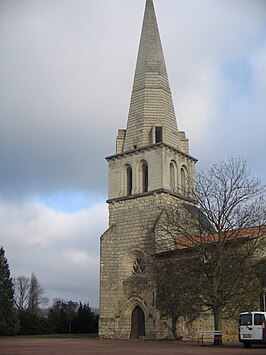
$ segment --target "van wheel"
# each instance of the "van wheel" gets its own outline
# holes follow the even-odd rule
[[[243,342],[244,347],[247,348],[251,348],[251,343],[247,342]]]

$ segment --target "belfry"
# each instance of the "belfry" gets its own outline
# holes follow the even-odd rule
[[[116,153],[106,158],[109,165],[108,203],[109,207],[109,229],[101,236],[100,267],[100,316],[99,337],[123,339],[134,338],[156,339],[161,337],[163,325],[156,307],[155,253],[160,249],[156,236],[155,226],[161,211],[167,204],[174,204],[177,208],[183,202],[194,204],[187,182],[194,179],[196,159],[189,155],[189,145],[185,133],[178,130],[169,82],[154,7],[153,0],[146,0],[146,4],[135,74],[126,129],[119,129],[116,141]]]

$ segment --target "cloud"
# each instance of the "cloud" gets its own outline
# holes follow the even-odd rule
[[[227,155],[237,155],[248,159],[248,163],[253,169],[253,173],[265,181],[266,177],[265,166],[265,150],[262,146],[264,140],[265,122],[262,118],[265,111],[265,102],[262,98],[265,94],[265,88],[263,84],[265,80],[265,42],[266,27],[265,23],[266,13],[266,5],[264,1],[207,1],[191,1],[177,2],[171,3],[166,1],[163,5],[158,1],[157,6],[160,18],[167,17],[168,23],[160,26],[163,39],[171,84],[178,118],[179,128],[185,130],[190,141],[191,149],[191,154],[199,158],[198,167],[205,167]]]
[[[65,259],[70,261],[71,263],[81,267],[87,266],[89,259],[88,255],[84,252],[75,250],[69,250],[64,253]]]
[[[66,213],[54,210],[37,201],[29,201],[22,204],[17,204],[4,202],[0,203],[1,244],[5,248],[13,277],[21,275],[29,276],[32,272],[36,273],[39,281],[50,299],[57,298],[70,298],[75,301],[91,302],[93,306],[98,306],[99,244],[99,239],[107,225],[107,209],[105,204],[98,204],[88,209],[73,213]]]
[[[55,1],[25,0],[17,3],[2,0],[0,15],[0,43],[2,50],[0,61],[0,118],[1,122],[0,141],[0,194],[6,197],[32,196],[36,190],[43,194],[53,194],[60,190],[77,190],[85,193],[107,195],[107,167],[104,156],[114,153],[117,129],[126,126],[129,101],[143,11],[144,1],[105,1],[104,6],[96,0],[85,1],[61,0]],[[223,66],[239,58],[251,60],[250,54],[256,52],[265,37],[265,24],[266,8],[264,0],[203,1],[194,0],[174,2],[169,0],[161,1],[157,0],[155,4],[169,71],[169,76],[175,101],[179,128],[185,130],[191,141],[193,155],[205,159],[207,149],[201,150],[202,142],[210,141],[217,128],[213,123],[227,118],[222,117],[224,92],[232,92],[231,105],[235,96],[235,106],[238,107],[237,83],[234,92],[224,79]],[[257,86],[265,75],[261,73],[253,78]],[[261,63],[253,57],[253,63],[259,70]],[[251,97],[245,96],[245,103],[251,102]],[[232,123],[232,131],[237,131],[237,127]],[[242,112],[243,120],[250,119]],[[220,150],[211,148],[216,153]]]
[[[35,272],[50,299],[56,297],[90,300],[96,305],[98,292],[99,236],[107,226],[107,213],[104,201],[107,197],[108,173],[104,157],[115,153],[115,142],[117,129],[126,127],[133,78],[145,1],[117,0],[100,2],[95,0],[25,0],[17,1],[1,0],[0,5],[0,218],[2,232],[0,242],[6,248],[13,275]],[[254,175],[266,181],[265,131],[266,53],[266,0],[179,0],[154,0],[179,127],[189,137],[191,154],[199,159],[198,168],[206,167],[223,157],[234,155],[247,158]]]

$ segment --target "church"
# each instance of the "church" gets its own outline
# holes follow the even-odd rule
[[[106,158],[109,165],[108,189],[109,219],[109,229],[101,236],[100,265],[100,325],[99,336],[114,338],[137,338],[144,336],[148,339],[154,339],[158,337],[158,330],[156,304],[156,283],[154,277],[154,255],[157,250],[157,242],[152,226],[156,221],[161,209],[169,203],[177,205],[184,201],[194,204],[186,185],[186,181],[193,178],[197,160],[189,154],[189,143],[184,132],[178,129],[162,46],[154,8],[153,0],[147,0],[146,5],[133,86],[128,118],[126,129],[119,129],[116,141],[116,153]]]
[[[167,338],[168,320],[161,317],[157,304],[156,256],[164,251],[162,241],[156,232],[156,226],[163,210],[170,207],[180,211],[185,204],[190,210],[196,209],[190,185],[194,181],[197,159],[190,155],[189,142],[185,133],[178,128],[156,16],[153,0],[146,0],[146,4],[127,123],[126,129],[119,129],[116,141],[116,153],[105,158],[109,165],[108,187],[109,227],[101,237],[100,246],[100,303],[99,338],[130,339],[158,339]],[[199,324],[212,327],[213,319],[211,314],[206,314],[199,320]],[[181,325],[180,334],[188,334],[190,330]]]

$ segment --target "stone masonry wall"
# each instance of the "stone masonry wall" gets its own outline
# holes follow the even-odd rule
[[[148,191],[154,191],[162,188],[179,194],[184,192],[181,183],[181,167],[186,169],[188,176],[186,177],[189,181],[194,179],[195,171],[195,160],[169,147],[162,145],[155,145],[153,146],[133,153],[133,152],[119,156],[114,157],[109,160],[109,177],[108,198],[110,199],[119,198],[127,195],[126,168],[131,165],[132,169],[132,195],[138,194],[142,193],[142,176],[141,165],[143,161],[146,161],[148,165]],[[174,162],[175,169],[174,174],[175,186],[171,188],[170,177],[170,164]]]
[[[201,314],[197,319],[191,322],[186,322],[185,318],[181,318],[177,321],[176,334],[178,339],[186,341],[197,341],[199,336],[200,331],[214,331],[214,323],[213,316],[211,312],[207,312]],[[222,328],[223,340],[225,342],[238,342],[238,319],[224,319]],[[171,319],[168,317],[161,317],[158,311],[157,330],[157,339],[169,339],[170,333],[171,323]],[[213,341],[210,339],[206,339],[206,341]]]
[[[132,198],[122,201],[109,203],[110,227],[101,238],[101,272],[100,281],[101,285],[100,290],[100,320],[99,333],[100,337],[111,338],[129,338],[131,329],[131,315],[135,306],[140,306],[145,314],[146,332],[146,339],[152,339],[156,338],[156,311],[155,307],[156,297],[156,288],[154,274],[154,255],[155,251],[154,230],[154,224],[163,206],[168,202],[169,198],[174,198],[162,192],[161,194],[153,194],[136,198]],[[145,271],[135,276],[132,271],[132,267],[136,257],[142,257],[145,262]]]
[[[153,321],[154,315],[154,296],[153,261],[154,247],[153,236],[150,232],[151,223],[158,212],[155,205],[153,196],[145,196],[147,197],[136,198],[109,204],[110,224],[110,229],[101,237],[101,278],[100,301],[100,329],[99,336],[109,338],[130,338],[131,316],[134,306],[138,305],[143,309],[146,321],[146,334],[148,338],[155,338]],[[142,275],[134,276],[132,270],[134,258],[141,255],[145,261],[145,271]]]

